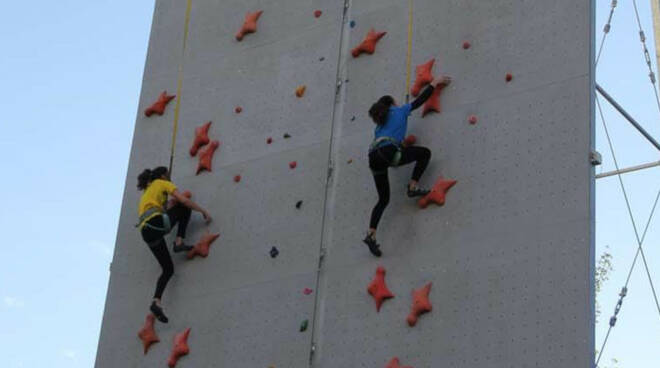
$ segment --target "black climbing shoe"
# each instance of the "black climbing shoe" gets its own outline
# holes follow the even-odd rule
[[[165,315],[162,308],[159,306],[154,302],[153,301],[150,307],[150,310],[159,321],[163,323],[168,323],[168,319]]]
[[[420,188],[410,189],[409,185],[408,187],[407,185],[407,194],[409,198],[419,197],[424,196],[430,193],[430,190]]]
[[[375,256],[377,257],[381,257],[382,253],[379,248],[380,246],[372,235],[368,234],[364,240],[363,241],[368,247],[370,252]]]
[[[173,246],[173,251],[176,253],[193,250],[192,249],[195,247],[188,245],[185,244],[177,245],[175,242]]]

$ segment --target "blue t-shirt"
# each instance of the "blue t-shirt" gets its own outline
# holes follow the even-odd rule
[[[387,121],[384,125],[375,127],[375,139],[382,137],[389,137],[394,139],[400,144],[405,138],[407,130],[408,117],[412,110],[411,104],[407,104],[400,106],[394,106],[390,107]]]

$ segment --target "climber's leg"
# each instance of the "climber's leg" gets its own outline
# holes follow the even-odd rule
[[[178,203],[167,210],[167,214],[170,220],[171,227],[177,226],[177,233],[174,244],[173,251],[175,252],[179,252],[191,250],[194,247],[184,244],[183,240],[185,237],[187,227],[191,214],[191,209],[179,203]]]
[[[161,298],[167,284],[174,272],[174,266],[165,242],[164,238],[161,238],[158,242],[149,246],[149,248],[156,258],[162,269],[161,275],[158,278],[153,300],[150,309],[160,322],[167,323],[168,319],[163,312],[162,308],[160,305]]]
[[[408,185],[408,196],[411,197],[423,196],[429,193],[429,191],[418,187],[418,183],[429,163],[431,156],[431,152],[428,148],[415,146],[402,148],[402,153],[399,165],[404,165],[412,162],[416,163],[412,173],[412,177]]]

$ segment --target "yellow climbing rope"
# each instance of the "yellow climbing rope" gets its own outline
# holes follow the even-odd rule
[[[185,16],[183,42],[181,58],[178,69],[177,85],[176,102],[174,114],[174,119],[169,166],[169,171],[171,174],[173,167],[173,162],[175,151],[176,141],[180,111],[180,105],[182,97],[182,88],[184,65],[185,53],[189,28],[192,0],[187,0],[187,4]]]
[[[405,89],[405,99],[406,103],[409,102],[409,95],[411,76],[411,56],[412,52],[413,30],[413,0],[409,0],[409,10],[408,33],[407,56],[406,66],[407,70]]]

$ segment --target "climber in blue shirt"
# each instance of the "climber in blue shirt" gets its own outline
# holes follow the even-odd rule
[[[414,162],[416,163],[410,180],[407,186],[407,195],[411,198],[427,195],[429,191],[418,186],[419,181],[430,160],[431,152],[428,148],[404,145],[408,122],[408,117],[412,111],[424,104],[432,94],[435,88],[441,88],[450,84],[451,79],[447,76],[434,80],[413,102],[398,106],[392,96],[384,96],[371,106],[369,114],[376,125],[374,134],[375,138],[369,149],[369,165],[373,175],[379,199],[372,211],[369,229],[364,242],[374,256],[380,257],[382,253],[375,237],[377,226],[384,211],[389,202],[390,191],[388,176],[388,168],[404,165]]]

